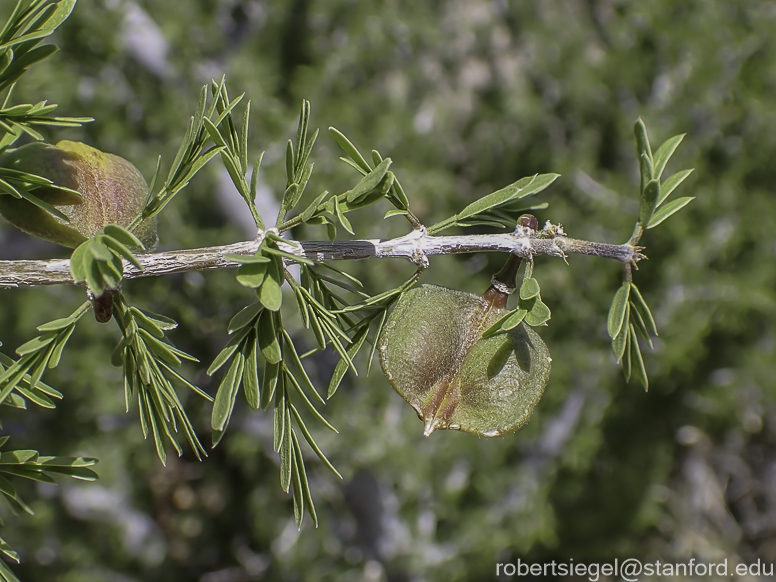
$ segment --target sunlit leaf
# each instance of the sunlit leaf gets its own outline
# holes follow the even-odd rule
[[[630,297],[631,303],[638,311],[645,323],[650,334],[657,336],[658,334],[655,322],[650,310],[635,284],[631,284],[631,293]]]
[[[667,163],[683,139],[686,134],[680,134],[665,141],[654,154],[653,164],[654,170],[654,178],[659,180]]]
[[[229,421],[234,407],[237,394],[241,383],[243,367],[245,362],[241,353],[238,353],[232,361],[228,370],[221,382],[214,402],[211,420],[211,425],[214,430],[220,431],[224,431]]]
[[[695,198],[693,197],[683,197],[681,198],[675,199],[661,206],[655,211],[646,227],[648,230],[658,225],[685,206]]]
[[[607,330],[611,338],[617,337],[622,327],[629,296],[630,288],[630,283],[625,282],[616,293],[610,308],[607,320]]]
[[[331,398],[334,394],[339,386],[348,368],[348,362],[343,359],[340,359],[334,369],[328,388],[327,398]],[[346,352],[352,361],[365,342],[369,329],[369,325],[363,325],[352,338],[352,343],[347,347]]]
[[[674,190],[681,183],[692,173],[693,169],[689,169],[678,172],[667,179],[661,184],[661,191],[657,204],[658,208]]]
[[[531,277],[525,279],[522,283],[520,288],[519,295],[520,299],[526,300],[534,297],[538,295],[540,291],[539,285],[537,280]]]
[[[429,234],[433,234],[483,212],[537,193],[545,189],[558,178],[560,174],[539,174],[524,178],[491,194],[484,196],[466,207],[458,214],[428,228]]]
[[[364,173],[369,173],[371,169],[364,158],[353,144],[339,131],[333,127],[329,127],[329,131],[340,146],[353,161]]]
[[[634,327],[631,324],[630,329],[630,338],[632,375],[644,386],[645,390],[648,390],[648,381],[647,374]]]

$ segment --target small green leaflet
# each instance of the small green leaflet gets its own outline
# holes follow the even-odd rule
[[[540,174],[523,178],[512,184],[479,199],[466,207],[459,213],[454,216],[436,224],[428,228],[429,234],[434,234],[452,226],[462,221],[489,210],[537,193],[545,189],[558,178],[560,174]]]

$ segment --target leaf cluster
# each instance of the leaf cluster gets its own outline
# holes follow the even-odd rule
[[[612,340],[612,348],[618,363],[622,363],[623,370],[625,377],[628,382],[633,375],[647,390],[648,386],[647,375],[640,349],[637,334],[652,348],[651,335],[658,336],[655,320],[637,287],[634,283],[625,281],[616,293],[607,318],[607,330]]]
[[[539,282],[529,274],[532,274],[527,270],[519,290],[517,307],[508,312],[483,333],[484,339],[500,333],[505,333],[515,328],[523,321],[533,327],[546,325],[551,317],[550,308],[541,301]]]
[[[640,117],[635,124],[634,129],[640,172],[640,200],[638,218],[633,234],[628,244],[636,245],[645,230],[658,225],[692,201],[694,197],[682,197],[662,205],[670,195],[691,173],[692,169],[679,171],[661,182],[663,172],[668,162],[683,139],[684,133],[666,140],[653,154],[644,122]],[[627,382],[634,376],[648,390],[648,378],[638,339],[639,334],[652,349],[651,335],[657,335],[656,324],[648,306],[632,279],[631,265],[626,265],[623,283],[614,296],[607,319],[607,330],[612,340],[612,348],[617,361],[621,365]]]
[[[55,408],[55,401],[62,398],[62,393],[43,382],[41,378],[46,369],[57,367],[61,358],[62,352],[78,321],[91,305],[86,301],[70,316],[38,326],[40,335],[19,347],[15,352],[21,357],[16,361],[0,352],[0,404],[15,408],[26,409],[28,401],[44,408]],[[38,451],[26,450],[0,452],[0,491],[6,499],[12,500],[27,513],[32,514],[31,510],[19,496],[9,477],[21,477],[46,483],[54,483],[51,474],[61,474],[85,480],[95,480],[97,476],[89,467],[97,462],[95,458],[39,456]],[[5,540],[0,537],[0,551],[18,563],[18,555]],[[0,578],[9,581],[18,580],[4,563],[0,560]],[[0,439],[0,448],[4,445],[9,437],[4,435]]]
[[[256,294],[262,305],[272,311],[278,311],[282,303],[281,287],[285,278],[284,258],[301,262],[305,264],[313,264],[310,260],[301,257],[297,257],[279,249],[277,243],[284,240],[271,231],[267,231],[259,247],[254,255],[243,255],[229,254],[225,257],[240,264],[236,277],[238,282],[243,286],[254,289]]]
[[[247,151],[247,109],[241,136],[237,136],[232,111],[242,99],[244,94],[230,102],[223,77],[220,83],[212,82],[210,86],[212,98],[208,104],[208,84],[201,88],[197,107],[190,121],[164,183],[155,194],[153,192],[159,177],[161,168],[161,156],[157,161],[157,167],[149,187],[149,196],[142,212],[129,226],[130,231],[144,219],[156,215],[164,209],[181,190],[187,186],[196,173],[218,154],[224,152],[222,156],[233,180],[237,179],[237,167],[242,169],[247,167],[247,161],[243,161]],[[238,179],[235,183],[243,196],[252,200],[255,195],[255,182],[252,194],[247,193],[243,181]],[[227,132],[225,137],[219,128],[224,128]]]
[[[230,101],[224,79],[219,84],[211,83],[211,92],[214,97],[213,104],[218,115],[214,122],[206,116],[202,120],[207,131],[215,145],[219,148],[220,157],[237,190],[246,202],[259,229],[264,228],[264,224],[255,206],[257,177],[264,152],[260,154],[253,166],[249,185],[246,176],[248,169],[248,133],[250,113],[250,101],[247,102],[239,132],[231,111],[244,99],[244,93]],[[204,101],[200,100],[200,110],[204,105]],[[198,109],[196,120],[200,116]],[[201,98],[204,99],[204,91]]]
[[[18,79],[33,65],[52,55],[59,49],[54,45],[36,46],[67,18],[75,5],[75,0],[19,0],[0,33],[0,92],[5,92],[0,109],[0,155],[25,134],[38,141],[45,138],[34,126],[54,126],[73,127],[93,120],[89,118],[60,117],[52,115],[58,106],[44,100],[37,103],[12,105],[13,90]],[[87,311],[90,305],[87,301],[71,315],[39,326],[40,335],[19,347],[15,352],[20,356],[18,361],[0,353],[0,404],[25,410],[28,401],[45,408],[55,408],[55,400],[62,399],[62,394],[41,380],[44,370],[58,366],[64,348],[81,316]],[[33,513],[22,500],[8,477],[20,477],[53,484],[52,474],[62,474],[91,481],[98,476],[89,467],[97,460],[83,458],[40,456],[37,451],[19,450],[0,452],[0,474],[0,491],[5,499],[11,500],[26,512]],[[80,198],[80,194],[72,189],[57,186],[49,179],[8,168],[0,168],[0,194],[23,199],[66,221],[66,217],[51,205],[34,194],[35,190],[44,187],[72,200]],[[0,552],[18,563],[19,556],[4,539],[0,538]],[[0,579],[10,582],[18,580],[5,563],[0,560]],[[4,435],[0,440],[0,446],[4,445],[9,437]]]
[[[124,274],[123,259],[125,259],[137,268],[142,270],[142,266],[131,249],[144,249],[142,242],[126,229],[118,225],[109,224],[99,231],[95,236],[79,245],[72,253],[70,261],[70,270],[76,283],[86,282],[91,293],[96,297],[101,295],[105,289],[113,290],[118,289]]]
[[[21,357],[15,361],[0,352],[0,404],[25,409],[27,400],[45,408],[56,408],[52,398],[61,399],[63,394],[40,381],[46,368],[54,368],[59,364],[64,347],[72,334],[78,321],[91,307],[90,302],[86,302],[69,316],[40,325],[37,329],[41,334],[17,348],[16,353]]]
[[[640,171],[640,202],[638,220],[638,225],[644,229],[652,229],[692,201],[695,197],[683,197],[673,200],[662,206],[673,191],[680,184],[690,175],[692,169],[683,170],[674,174],[661,182],[661,176],[669,160],[683,139],[685,134],[675,136],[665,141],[653,154],[650,146],[646,128],[643,120],[639,118],[634,127]]]
[[[19,0],[11,15],[0,33],[0,92],[7,91],[0,109],[0,152],[4,151],[25,132],[36,140],[44,140],[43,136],[32,127],[36,125],[57,126],[76,126],[93,120],[89,118],[56,117],[49,115],[58,107],[45,101],[34,104],[11,105],[10,101],[15,83],[26,71],[29,67],[54,54],[59,49],[53,44],[37,46],[42,40],[53,32],[69,15],[75,4],[75,0]]]
[[[340,356],[329,383],[326,399],[333,397],[347,370],[358,374],[353,360],[369,338],[372,345],[369,360],[370,367],[389,308],[417,280],[416,275],[399,287],[373,297],[361,291],[362,283],[354,277],[329,265],[270,253],[271,247],[262,247],[256,255],[231,257],[242,263],[237,273],[237,280],[248,287],[261,283],[256,292],[259,301],[245,307],[234,316],[227,327],[232,337],[207,370],[210,376],[222,368],[227,369],[219,386],[212,413],[213,445],[220,441],[232,415],[240,388],[252,409],[273,409],[275,450],[279,453],[281,462],[281,486],[286,493],[291,488],[297,525],[301,525],[305,507],[317,526],[317,519],[297,434],[297,429],[313,451],[326,466],[339,476],[316,442],[305,422],[300,408],[331,431],[338,432],[317,409],[326,402],[315,388],[303,364],[303,358],[330,345]],[[280,288],[275,289],[278,268],[293,291],[304,326],[313,333],[318,348],[300,355],[284,324],[280,308]],[[283,257],[301,262],[298,282],[285,267]],[[353,304],[342,292],[360,297],[362,302]],[[371,339],[367,336],[376,321],[376,329]],[[352,318],[356,313],[366,311],[360,319]],[[266,285],[272,285],[273,292],[263,291]]]
[[[49,192],[55,191],[58,200],[72,204],[81,203],[81,193],[70,188],[58,185],[47,178],[11,168],[0,167],[0,195],[6,194],[18,199],[23,199],[64,221],[69,223],[69,218],[50,203],[33,193],[36,189],[45,188]]]
[[[327,392],[327,398],[331,398],[337,390],[348,368],[358,375],[353,360],[367,341],[372,345],[367,361],[367,375],[371,370],[379,338],[391,307],[404,293],[416,283],[420,275],[420,270],[402,284],[390,290],[371,296],[360,290],[364,286],[358,279],[343,271],[325,263],[317,263],[314,268],[303,266],[300,271],[301,286],[291,280],[291,286],[295,293],[305,327],[312,330],[320,349],[325,349],[328,340],[341,357],[332,373]],[[342,291],[358,296],[361,300],[355,304],[341,295]],[[321,269],[326,269],[346,280],[322,273]],[[336,334],[330,330],[331,321],[339,326]],[[344,346],[338,336],[342,337],[342,329],[349,345]],[[361,314],[359,319],[353,320],[351,315]],[[370,338],[369,333],[374,324],[375,330]],[[340,288],[336,292],[332,287]]]
[[[0,497],[9,502],[13,502],[11,509],[19,508],[28,514],[33,515],[33,511],[22,499],[13,483],[12,479],[22,478],[48,484],[57,484],[52,475],[63,475],[86,481],[93,481],[98,478],[97,474],[90,468],[97,463],[97,459],[80,457],[42,456],[35,450],[0,451]],[[19,556],[4,539],[0,538],[0,550],[4,555],[18,563]],[[2,561],[0,561],[0,578],[11,581],[17,579]],[[0,447],[4,446],[10,436],[1,436],[0,441]]]
[[[339,225],[352,235],[356,234],[346,214],[385,199],[394,207],[385,213],[384,218],[399,215],[405,215],[413,226],[419,226],[419,222],[409,209],[409,203],[404,190],[393,172],[389,170],[392,163],[390,158],[383,158],[377,150],[372,150],[371,155],[373,166],[369,164],[356,147],[337,129],[330,127],[329,132],[348,156],[339,158],[356,170],[362,177],[353,188],[338,195],[331,194],[327,191],[322,192],[300,213],[290,220],[282,222],[279,216],[278,227],[281,232],[302,223],[310,225],[326,225],[329,239],[334,242]],[[300,171],[292,169],[299,165],[289,160],[294,159],[290,140],[286,158],[289,171],[289,180]],[[294,204],[286,204],[286,196],[284,194],[283,217],[302,197],[296,192],[289,200]],[[306,135],[306,118],[303,114],[299,136]],[[301,183],[306,184],[310,174],[306,168],[300,176]],[[309,155],[309,150],[306,146],[305,150]],[[306,160],[307,155],[300,159]],[[310,164],[309,171],[313,170]],[[293,183],[288,187],[293,188]]]
[[[15,488],[6,476],[20,477],[49,484],[56,484],[51,474],[65,475],[82,480],[93,481],[99,477],[90,467],[98,463],[97,459],[80,457],[68,457],[40,456],[38,452],[33,450],[0,451],[0,493],[13,500],[23,509],[29,513],[32,513],[28,506],[21,500]],[[4,435],[0,440],[0,447],[4,446],[10,437]]]
[[[37,0],[30,2],[20,0],[0,33],[0,92],[5,92],[0,109],[0,155],[25,134],[38,141],[45,140],[43,135],[34,126],[49,126],[74,127],[92,121],[92,118],[60,117],[51,115],[58,107],[44,100],[34,104],[12,104],[13,90],[17,81],[29,67],[54,54],[59,49],[53,44],[37,46],[42,40],[53,32],[69,15],[76,0]],[[56,185],[47,178],[8,168],[0,168],[0,193],[26,200],[68,223],[67,217],[48,202],[36,195],[33,191],[43,187],[77,203],[81,195],[74,190]]]
[[[182,450],[175,437],[181,427],[197,459],[208,455],[197,437],[180,400],[169,379],[174,379],[211,402],[211,397],[183,377],[175,368],[179,368],[184,360],[199,362],[196,358],[175,347],[165,336],[165,332],[177,328],[177,323],[169,318],[129,306],[122,293],[118,292],[113,295],[113,315],[123,335],[113,352],[112,362],[115,366],[123,368],[125,405],[128,412],[135,394],[137,394],[139,415],[144,438],[152,434],[160,460],[166,464],[165,442],[170,442],[178,454],[182,455]]]
[[[212,413],[213,442],[214,446],[221,440],[231,417],[238,393],[242,387],[248,405],[253,409],[274,407],[274,447],[281,460],[281,486],[286,493],[292,488],[297,525],[301,525],[304,506],[317,526],[317,518],[308,483],[303,459],[294,427],[300,430],[304,438],[316,454],[335,474],[339,475],[314,440],[294,402],[300,403],[319,421],[332,431],[338,431],[324,418],[310,399],[310,395],[322,405],[326,403],[314,387],[305,369],[294,343],[283,325],[281,313],[267,308],[259,302],[245,307],[233,317],[228,326],[228,332],[232,337],[207,370],[210,376],[226,365],[227,370],[219,386]]]
[[[354,232],[346,214],[385,198],[394,208],[387,216],[402,214],[413,220],[406,196],[390,167],[392,161],[373,150],[371,167],[350,140],[334,128],[329,130],[348,156],[343,159],[362,176],[353,188],[335,196],[324,191],[292,218],[287,218],[303,197],[313,170],[309,157],[319,132],[309,130],[310,104],[303,100],[295,142],[289,139],[286,149],[286,185],[274,229],[262,230],[259,247],[253,255],[226,255],[228,259],[240,264],[235,277],[241,285],[254,290],[258,301],[245,307],[233,317],[228,326],[230,339],[208,369],[209,376],[225,369],[216,396],[211,420],[214,446],[220,441],[229,423],[241,388],[249,406],[254,409],[273,409],[275,436],[274,443],[281,460],[281,487],[293,495],[296,520],[300,526],[305,507],[317,526],[317,520],[297,435],[297,430],[325,465],[339,475],[316,443],[303,418],[303,414],[311,416],[331,430],[336,430],[317,409],[326,402],[313,385],[302,362],[311,352],[300,355],[283,323],[281,286],[286,281],[293,291],[304,327],[311,331],[319,351],[331,347],[341,357],[328,384],[327,399],[335,393],[348,369],[358,374],[353,359],[367,341],[373,321],[378,324],[371,341],[370,367],[379,335],[391,305],[417,278],[388,292],[372,297],[362,291],[362,282],[343,271],[282,250],[281,244],[289,244],[278,234],[300,224],[325,225],[332,241],[341,225],[349,234]],[[254,167],[250,187],[245,176],[247,151],[230,146],[229,137],[210,129],[214,141],[223,143],[222,156],[232,156],[232,180],[252,207],[258,163]],[[247,109],[241,132],[232,134],[232,143],[246,143],[237,139],[247,133],[248,115]],[[286,267],[291,262],[299,265],[298,280]],[[359,312],[367,312],[361,318],[353,317]],[[264,222],[259,219],[257,225],[261,230]]]
[[[281,201],[281,208],[275,225],[280,231],[284,230],[283,226],[287,213],[296,207],[303,195],[315,165],[307,162],[320,130],[316,129],[309,138],[308,133],[310,110],[310,104],[308,100],[303,100],[297,132],[296,145],[289,139],[286,148],[286,166],[287,182]]]
[[[177,328],[177,323],[169,318],[130,306],[121,292],[111,289],[103,296],[112,302],[107,321],[112,315],[123,334],[113,353],[111,363],[123,368],[125,401],[127,412],[136,392],[143,437],[153,434],[158,454],[163,463],[166,461],[165,440],[169,440],[179,455],[183,453],[174,436],[180,425],[197,458],[207,454],[199,441],[170,380],[174,379],[210,401],[211,397],[187,380],[175,369],[181,366],[182,360],[199,361],[194,357],[173,346],[165,336],[165,332]],[[62,399],[62,394],[40,380],[46,369],[55,367],[59,364],[64,347],[82,316],[92,308],[92,302],[87,301],[68,317],[55,320],[38,326],[41,334],[16,349],[19,360],[14,360],[0,353],[0,404],[25,409],[27,400],[45,408],[55,408],[54,399]],[[113,240],[112,235],[133,236],[116,227],[106,227],[108,234],[98,235],[104,240]],[[88,264],[101,264],[103,260],[88,252],[84,261]],[[91,249],[93,244],[84,248]]]
[[[476,226],[515,227],[518,219],[517,214],[526,210],[547,208],[548,204],[530,197],[542,191],[550,185],[558,178],[560,174],[539,174],[523,178],[497,191],[480,198],[467,206],[460,212],[448,218],[433,225],[427,229],[430,234],[435,234],[454,226]]]

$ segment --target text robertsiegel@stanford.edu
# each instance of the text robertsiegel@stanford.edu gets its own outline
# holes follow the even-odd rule
[[[496,573],[500,578],[519,576],[573,576],[586,577],[591,582],[597,582],[600,576],[611,576],[620,577],[626,582],[637,582],[641,577],[710,576],[774,576],[774,564],[758,561],[752,564],[729,564],[727,559],[714,563],[699,562],[694,559],[684,562],[645,561],[633,558],[622,560],[616,559],[612,562],[587,564],[579,562],[575,563],[573,559],[567,562],[527,563],[519,559],[515,562],[500,563],[496,564]]]

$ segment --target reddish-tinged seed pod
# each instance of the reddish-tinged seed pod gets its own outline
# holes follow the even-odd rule
[[[0,166],[44,177],[59,185],[78,191],[82,196],[47,187],[37,188],[32,192],[44,201],[54,206],[70,219],[68,224],[27,201],[8,195],[0,195],[0,214],[14,226],[37,237],[73,248],[94,235],[108,223],[127,227],[141,212],[148,193],[148,187],[143,177],[134,165],[119,156],[102,152],[81,142],[61,141],[57,145],[32,143],[0,155]],[[148,250],[157,244],[156,221],[154,216],[143,221],[133,232]]]

